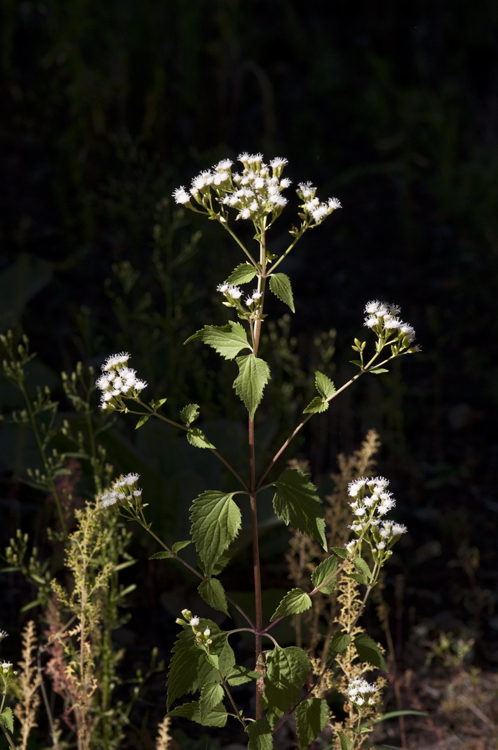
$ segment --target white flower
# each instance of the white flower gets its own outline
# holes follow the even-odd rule
[[[177,204],[187,204],[190,200],[190,196],[183,185],[180,187],[175,189],[172,195],[173,195],[174,199]]]
[[[8,662],[2,662],[1,665],[0,665],[4,672],[8,672],[11,667],[13,666],[12,663]]]
[[[5,631],[1,629],[0,630],[0,640],[2,640],[4,638],[8,637],[8,633]]]
[[[109,491],[102,494],[101,499],[101,507],[105,508],[111,506],[117,502],[117,495],[114,491]]]
[[[329,199],[328,200],[328,206],[333,210],[340,208],[342,208],[342,204],[341,203],[337,198],[331,198]]]
[[[136,497],[140,497],[142,495],[142,491],[141,489],[137,489],[133,491],[133,496]]]
[[[146,388],[147,387],[147,383],[145,381],[137,379],[134,385],[134,388],[139,391],[140,391]]]
[[[377,300],[371,300],[366,304],[364,312],[367,314],[371,315],[375,314],[377,310],[380,306],[380,302]]]
[[[233,299],[240,299],[243,293],[241,289],[239,287],[235,286],[230,286],[227,292]]]
[[[402,323],[400,327],[400,331],[406,338],[409,344],[410,343],[415,339],[415,332],[414,328],[410,325],[405,323]]]
[[[237,219],[241,218],[245,220],[250,218],[251,216],[251,212],[249,208],[244,208],[237,217]]]
[[[356,509],[355,508],[354,513],[355,515],[360,516],[364,515],[366,513],[366,509],[364,507],[360,507]]]
[[[384,325],[385,329],[397,329],[401,327],[402,323],[399,318],[395,317],[393,318],[389,317],[389,318],[385,320]]]
[[[129,473],[123,477],[122,482],[124,484],[131,486],[134,484],[136,484],[140,476],[139,474],[135,473]]]
[[[250,156],[247,152],[244,152],[238,156],[237,159],[237,160],[242,162],[243,163],[247,162],[249,160]]]
[[[356,547],[357,543],[357,541],[355,540],[353,540],[348,543],[345,546],[348,551],[348,552],[352,552],[352,550]]]
[[[102,370],[106,372],[119,365],[127,362],[131,355],[125,352],[121,352],[121,353],[109,356],[106,361],[102,367]]]
[[[377,549],[380,550],[384,549],[385,547],[385,542],[379,542],[377,545]]]
[[[281,180],[280,184],[281,188],[285,189],[289,187],[292,183],[290,179],[286,178],[285,178]]]
[[[217,287],[217,291],[222,292],[220,293],[225,293],[227,292],[229,288],[229,284],[226,282],[222,283],[224,284],[219,284]]]
[[[274,169],[281,168],[279,167],[284,167],[288,162],[289,161],[285,158],[280,157],[276,157],[270,161],[270,166]]]
[[[408,530],[406,526],[402,524],[394,523],[393,522],[391,532],[392,530],[392,535],[395,536],[401,535],[407,532]]]
[[[322,221],[328,214],[329,213],[328,208],[324,205],[320,205],[319,207],[311,211],[311,213],[316,223],[318,223]]]
[[[363,486],[364,487],[367,481],[365,478],[360,478],[353,481],[349,482],[348,487],[348,495],[351,497],[355,497]]]
[[[198,626],[200,623],[200,619],[198,616],[194,616],[190,619],[190,623],[189,624],[193,627]]]
[[[299,185],[298,186],[303,197],[303,198],[307,198],[313,196],[316,189],[310,182],[305,182],[307,183],[299,183]]]
[[[204,632],[204,636],[208,637],[209,636],[211,631],[210,630],[209,628],[206,628]]]
[[[216,166],[215,169],[219,171],[222,171],[229,170],[233,163],[230,159],[223,159],[225,160],[221,160]]]

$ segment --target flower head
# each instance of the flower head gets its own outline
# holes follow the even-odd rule
[[[190,202],[191,197],[183,185],[180,187],[175,189],[172,195],[173,195],[174,199],[176,203],[184,205]]]

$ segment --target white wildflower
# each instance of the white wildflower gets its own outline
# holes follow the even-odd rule
[[[121,364],[125,364],[131,356],[128,352],[122,352],[117,354],[109,356],[104,364],[102,368],[105,372],[109,371],[113,368]]]
[[[235,286],[230,286],[228,290],[227,289],[227,294],[233,298],[234,299],[240,299],[243,293],[241,289],[239,287]]]
[[[224,171],[229,170],[233,163],[230,159],[225,159],[223,160],[222,160],[216,165],[215,169],[219,171]]]
[[[180,187],[175,189],[172,195],[173,195],[174,199],[176,203],[184,205],[190,201],[190,196],[183,185]]]
[[[288,161],[286,158],[278,157],[276,157],[270,161],[270,166],[274,169],[282,168],[286,165],[287,165]]]
[[[342,208],[342,205],[340,201],[336,198],[329,198],[328,201],[328,206],[333,210],[340,208]]]
[[[193,627],[195,627],[199,625],[200,623],[200,619],[198,616],[194,616],[190,619],[190,623],[189,624]]]

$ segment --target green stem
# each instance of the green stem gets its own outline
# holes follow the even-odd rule
[[[259,272],[258,267],[250,253],[229,226],[227,221],[225,218],[222,222],[218,217],[218,220],[221,225],[232,237],[245,253],[256,270]]]

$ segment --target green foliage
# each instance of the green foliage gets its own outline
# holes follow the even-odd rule
[[[207,604],[220,611],[228,615],[228,607],[224,589],[220,581],[214,578],[211,578],[201,582],[198,588],[198,592]]]
[[[181,410],[180,415],[182,420],[185,425],[189,426],[198,418],[199,414],[199,406],[196,404],[188,404]]]
[[[282,273],[276,273],[271,275],[269,285],[272,292],[276,296],[290,308],[293,313],[295,313],[294,301],[291,283],[288,276]]]
[[[338,566],[338,560],[336,556],[331,556],[319,564],[311,576],[313,583],[316,589],[326,580],[333,576]],[[330,582],[319,590],[324,594],[330,594],[334,588],[336,582],[336,578],[332,578]]]
[[[285,648],[276,648],[268,654],[266,659],[265,698],[268,706],[284,712],[288,710],[295,701],[299,698],[301,689],[311,672],[312,666],[308,655],[300,648],[292,646]]]
[[[337,732],[338,735],[340,739],[340,744],[341,750],[354,750],[354,742],[341,732]]]
[[[335,393],[336,389],[334,383],[325,375],[318,371],[315,374],[315,381],[316,387],[319,393],[322,398],[327,399],[331,397]]]
[[[169,712],[168,716],[176,716],[189,719],[205,726],[209,726],[223,728],[226,724],[228,716],[224,706],[219,705],[201,714],[200,702],[194,701],[178,707]]]
[[[327,659],[330,660],[338,654],[344,652],[347,648],[351,641],[351,637],[350,635],[339,630],[335,632],[332,638],[330,643],[329,648],[327,655]]]
[[[371,637],[364,633],[357,636],[353,641],[360,660],[368,663],[387,672],[387,666],[383,654],[379,647]]]
[[[296,713],[296,726],[301,750],[305,750],[310,746],[312,742],[324,728],[327,722],[329,715],[329,709],[326,701],[318,698],[314,698],[303,701],[297,708]]]
[[[269,723],[266,719],[258,719],[257,721],[251,722],[247,725],[246,730],[249,736],[248,750],[272,750],[273,746],[272,729]]]
[[[276,610],[270,619],[270,621],[286,616],[303,612],[312,607],[312,601],[308,594],[299,588],[291,590],[283,597]]]
[[[201,718],[201,723],[206,724],[206,720],[213,709],[217,708],[219,709],[224,697],[224,692],[223,687],[218,683],[215,682],[211,683],[206,683],[202,688],[199,702],[199,706]]]
[[[232,285],[237,285],[241,284],[248,283],[253,280],[257,272],[253,265],[246,263],[242,263],[235,268],[230,275],[227,280],[228,283]]]
[[[323,548],[328,548],[325,536],[325,522],[323,518],[323,511],[322,502],[317,493],[317,489],[304,473],[295,469],[288,469],[283,472],[273,484],[277,490],[274,496],[273,503],[276,515],[287,524],[297,528],[302,532],[314,538],[322,544]]]
[[[324,401],[322,397],[318,396],[313,398],[311,402],[308,405],[303,411],[303,413],[308,414],[322,413],[329,408],[329,403]]]
[[[198,331],[187,339],[184,343],[186,344],[192,341],[200,340],[212,347],[219,354],[224,358],[228,360],[234,359],[242,349],[251,348],[248,341],[246,331],[240,323],[232,321],[223,326],[213,326],[209,325]]]
[[[14,720],[12,709],[9,707],[5,707],[0,715],[0,720],[4,726],[8,729],[8,731],[12,733],[14,730],[14,723],[13,718]]]
[[[208,449],[215,449],[215,446],[213,445],[199,428],[191,428],[187,434],[187,439],[190,444],[194,447]]]
[[[261,401],[264,389],[270,378],[270,371],[267,363],[263,360],[254,356],[253,354],[237,357],[237,363],[239,367],[239,374],[233,385],[237,394],[244,403],[249,412],[249,417],[253,420],[255,412]]]
[[[241,527],[241,513],[233,498],[233,493],[226,493],[215,491],[206,491],[194,500],[191,510],[191,516],[192,526],[191,531],[193,540],[207,575],[211,574],[214,564],[219,557],[221,553],[225,551],[236,536]]]

